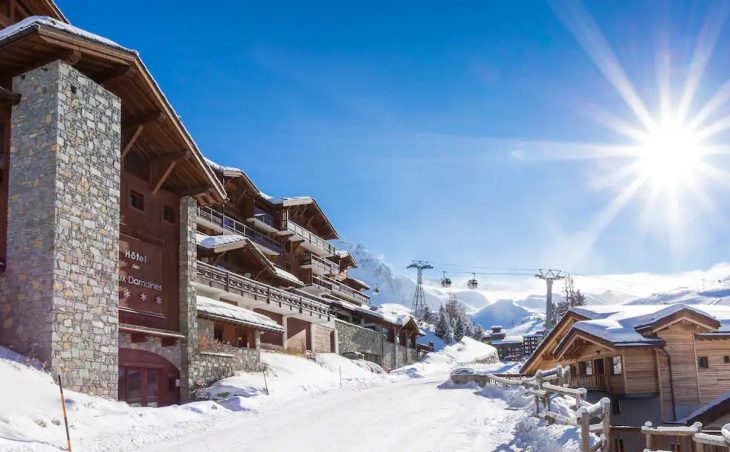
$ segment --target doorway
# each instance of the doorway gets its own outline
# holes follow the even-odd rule
[[[130,406],[141,407],[158,407],[178,403],[180,399],[180,380],[178,369],[160,355],[140,350],[120,349],[119,357],[118,394],[119,400],[127,402]]]

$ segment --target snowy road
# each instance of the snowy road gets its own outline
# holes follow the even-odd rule
[[[438,388],[448,377],[416,379],[361,389],[345,389],[275,407],[263,407],[259,413],[246,413],[228,418],[206,431],[193,434],[147,448],[146,451],[190,451],[235,449],[240,450],[267,451],[301,450],[310,451],[374,451],[417,450],[422,451],[473,450],[486,451],[502,449],[512,440],[514,426],[520,417],[520,412],[511,410],[504,401],[477,396],[472,389]]]

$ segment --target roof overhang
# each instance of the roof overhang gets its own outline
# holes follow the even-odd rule
[[[302,225],[309,229],[317,229],[312,231],[326,240],[333,240],[339,238],[339,235],[331,222],[315,199],[310,197],[271,198],[262,195],[262,199],[275,207],[285,209],[296,214],[302,211],[301,215],[316,220],[320,220],[317,222],[309,221],[308,225]]]
[[[136,52],[97,36],[48,17],[31,17],[0,32],[0,72],[5,78],[4,84],[12,77],[57,60],[63,60],[120,98],[122,102],[122,155],[125,151],[125,143],[132,142],[128,148],[138,150],[148,161],[174,167],[166,173],[164,187],[177,194],[194,196],[201,203],[223,202],[226,192],[204,159],[196,144],[154,79]]]
[[[538,346],[534,352],[529,356],[527,360],[520,369],[520,373],[524,373],[526,374],[539,363],[541,359],[541,355],[545,352],[548,345],[557,335],[562,333],[569,323],[589,319],[588,317],[571,310],[566,313],[563,317],[552,329]]]
[[[685,308],[652,322],[636,326],[635,330],[641,334],[653,334],[660,330],[668,328],[673,325],[680,322],[686,321],[707,329],[711,331],[717,330],[721,325],[718,320],[711,316],[697,311],[693,309]]]

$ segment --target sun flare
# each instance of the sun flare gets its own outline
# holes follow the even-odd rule
[[[696,133],[687,126],[675,123],[670,123],[658,127],[647,135],[646,139],[639,144],[638,151],[639,164],[638,169],[639,175],[644,177],[654,190],[676,190],[686,187],[696,181],[698,171],[705,153],[700,139]]]

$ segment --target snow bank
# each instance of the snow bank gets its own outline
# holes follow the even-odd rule
[[[478,368],[478,367],[496,363],[498,362],[498,355],[496,349],[491,346],[465,336],[460,342],[445,346],[440,351],[429,353],[421,362],[414,364],[405,366],[392,372],[392,374],[399,375],[404,375],[413,378],[419,378],[428,375],[443,374],[447,374],[453,369],[467,365]]]
[[[505,401],[510,408],[521,411],[522,417],[516,424],[510,450],[517,450],[543,452],[580,451],[580,431],[578,427],[555,424],[550,425],[543,421],[533,416],[534,406],[532,399],[523,388],[487,385],[476,393],[490,399],[500,399]],[[569,409],[570,399],[551,400],[551,408],[557,408],[561,411]],[[591,446],[599,439],[592,435]]]
[[[271,352],[261,352],[262,362],[266,364],[268,370],[257,373],[243,373],[221,380],[205,390],[210,396],[231,410],[256,410],[262,402],[287,400],[340,388],[340,374],[343,386],[368,386],[388,382],[388,377],[380,366],[363,360],[351,360],[335,354],[317,354],[315,361],[298,356]]]
[[[201,430],[214,423],[215,419],[228,411],[212,402],[198,402],[185,405],[160,408],[133,408],[122,402],[114,401],[66,390],[65,395],[71,437],[75,450],[96,451],[133,449],[147,442],[156,442],[168,437],[177,437],[181,432]],[[66,440],[59,390],[49,374],[26,364],[26,358],[0,346],[0,381],[2,385],[0,409],[0,451],[56,450],[65,446]]]

